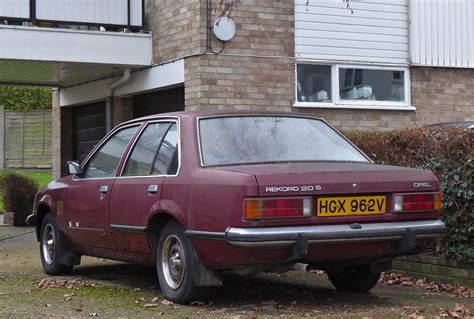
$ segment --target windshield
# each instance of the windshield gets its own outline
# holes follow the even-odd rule
[[[315,119],[305,118],[274,116],[240,116],[236,117],[226,117],[202,119],[199,122],[202,161],[204,165],[209,166],[269,162],[316,161],[351,161],[368,162],[366,157],[323,121]]]

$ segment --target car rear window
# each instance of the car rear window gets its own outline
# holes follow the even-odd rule
[[[201,161],[206,166],[272,162],[319,161],[346,161],[369,162],[366,157],[336,131],[323,121],[315,119],[308,118],[273,116],[236,116],[201,119],[199,123],[199,133],[201,152]]]

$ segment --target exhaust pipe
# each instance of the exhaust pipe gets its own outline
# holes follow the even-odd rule
[[[306,272],[310,270],[311,268],[309,264],[301,263],[294,263],[290,265],[290,269],[292,270],[299,271],[306,271]]]

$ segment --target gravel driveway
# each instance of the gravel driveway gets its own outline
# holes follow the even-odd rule
[[[407,317],[414,318],[456,315],[468,318],[468,313],[474,314],[474,298],[463,298],[447,292],[435,292],[416,286],[387,285],[380,283],[368,295],[358,295],[338,292],[334,290],[324,274],[316,273],[291,272],[284,275],[266,274],[253,277],[226,276],[224,287],[211,289],[207,300],[200,300],[187,307],[170,303],[161,296],[153,267],[134,265],[83,256],[82,266],[76,267],[72,275],[63,277],[49,277],[44,274],[41,267],[37,242],[31,228],[0,227],[0,317],[35,315],[44,316],[75,316],[128,317],[217,317],[237,318],[278,317],[309,317],[392,318]]]

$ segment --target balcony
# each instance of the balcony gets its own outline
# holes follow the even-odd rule
[[[140,33],[144,22],[144,0],[0,0],[0,84],[17,85],[37,85],[67,87],[121,74],[126,67],[136,70],[151,66],[152,60],[152,46],[151,33]]]

